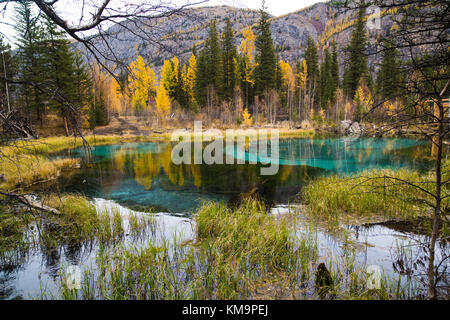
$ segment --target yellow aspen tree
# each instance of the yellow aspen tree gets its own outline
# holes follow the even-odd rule
[[[130,89],[132,97],[132,103],[135,109],[139,111],[139,110],[149,107],[151,100],[155,97],[156,91],[156,77],[154,71],[150,67],[146,65],[142,57],[138,55],[138,58],[130,64],[130,70],[129,81]]]
[[[246,106],[248,106],[248,94],[249,86],[254,85],[254,80],[253,73],[256,66],[254,61],[255,39],[255,35],[252,30],[251,26],[247,26],[242,32],[243,36],[240,47],[240,51],[244,58],[244,69],[243,82],[245,83],[246,93],[245,92],[246,97],[245,102],[246,100]]]
[[[186,90],[188,94],[189,98],[189,103],[191,107],[191,108],[196,109],[195,88],[196,84],[197,62],[196,57],[193,53],[189,59],[189,63],[187,71],[185,85],[186,83]]]
[[[161,80],[160,84],[156,97],[156,110],[158,118],[162,120],[162,124],[164,124],[165,117],[169,114],[170,110],[170,99],[162,81]]]
[[[253,119],[252,119],[250,114],[247,109],[246,107],[243,112],[243,122],[244,126],[251,126],[253,121]]]

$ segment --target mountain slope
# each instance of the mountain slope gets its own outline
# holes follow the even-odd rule
[[[129,63],[140,55],[158,71],[162,65],[164,60],[176,55],[179,59],[186,62],[194,45],[199,49],[203,46],[204,41],[207,37],[209,20],[215,19],[220,33],[224,28],[227,17],[231,20],[236,37],[236,45],[239,45],[242,38],[241,31],[246,25],[256,25],[260,13],[256,10],[243,9],[224,6],[212,7],[191,8],[184,11],[182,15],[175,15],[165,18],[150,20],[141,19],[114,26],[107,30],[103,36],[118,59]],[[338,46],[341,68],[343,61],[343,50],[349,41],[356,12],[341,12],[325,3],[318,3],[312,6],[292,13],[277,17],[272,17],[272,31],[274,42],[277,52],[282,59],[292,61],[302,58],[306,47],[308,35],[315,39],[321,49],[329,46],[332,39],[336,40]],[[368,31],[370,47],[371,51],[376,49],[376,39],[380,34],[386,34],[393,25],[388,14],[381,18],[381,30],[374,30]],[[102,50],[107,50],[99,36],[94,42]],[[369,59],[369,65],[374,65],[378,58],[372,55]]]

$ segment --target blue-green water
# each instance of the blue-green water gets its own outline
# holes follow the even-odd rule
[[[279,152],[279,172],[271,176],[260,175],[260,168],[269,165],[255,164],[216,164],[212,165],[200,164],[187,164],[175,165],[171,160],[171,152],[174,144],[166,143],[132,143],[119,145],[99,146],[92,149],[92,163],[82,169],[62,177],[59,184],[60,190],[81,193],[88,196],[114,200],[128,207],[151,207],[158,211],[188,213],[201,205],[202,201],[215,200],[230,203],[237,203],[243,194],[257,194],[271,204],[291,202],[307,182],[321,175],[336,174],[348,175],[370,169],[385,168],[405,168],[425,169],[429,162],[430,147],[423,142],[409,139],[373,139],[367,138],[353,139],[345,138],[311,139],[286,139],[280,141]],[[245,152],[245,160],[261,160],[254,154]],[[71,156],[85,157],[81,149],[71,151]]]

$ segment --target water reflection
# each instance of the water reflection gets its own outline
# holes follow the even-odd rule
[[[242,194],[257,194],[270,204],[285,203],[293,200],[303,185],[316,176],[334,173],[349,174],[368,169],[389,167],[393,168],[408,167],[423,169],[429,161],[425,156],[429,147],[420,141],[405,139],[288,139],[280,141],[279,173],[272,176],[260,176],[260,168],[268,165],[247,163],[251,161],[259,161],[258,155],[247,152],[252,149],[247,143],[247,150],[244,154],[246,164],[219,165],[189,164],[175,165],[171,160],[171,153],[174,145],[170,143],[132,143],[123,145],[101,146],[92,149],[93,162],[87,167],[60,179],[60,185],[63,191],[78,192],[94,197],[112,199],[130,207],[152,207],[158,211],[187,213],[199,207],[204,200],[224,201],[232,204],[238,202]],[[74,150],[71,155],[83,157],[83,150]]]

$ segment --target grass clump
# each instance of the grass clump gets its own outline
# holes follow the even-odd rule
[[[51,195],[43,201],[44,204],[60,211],[61,215],[46,215],[41,232],[41,238],[47,246],[56,246],[62,243],[77,243],[96,240],[103,242],[117,241],[123,236],[124,232],[122,221],[119,210],[105,211],[97,210],[85,197],[76,195],[66,195],[59,197],[56,195]]]
[[[330,218],[348,217],[377,216],[406,219],[428,214],[431,208],[425,202],[433,203],[433,198],[426,193],[403,181],[409,181],[433,193],[433,173],[421,174],[415,171],[402,169],[397,171],[387,170],[375,170],[363,173],[357,176],[345,177],[333,176],[317,179],[305,187],[302,193],[302,200],[308,207],[311,213],[315,215]],[[444,205],[449,203],[447,198]]]
[[[90,297],[102,299],[235,299],[263,297],[269,291],[272,298],[291,296],[298,288],[302,274],[310,267],[309,263],[302,265],[302,261],[312,261],[317,254],[317,249],[312,242],[295,243],[295,239],[289,227],[289,223],[283,218],[276,218],[269,214],[262,204],[250,199],[239,208],[232,210],[222,204],[214,203],[205,203],[195,217],[196,227],[196,242],[192,245],[181,245],[176,238],[172,241],[163,240],[158,244],[152,242],[143,247],[133,246],[101,251],[96,260],[96,266],[91,270],[99,270],[99,274],[86,273],[83,282],[89,284],[89,289],[82,289],[75,292],[68,290],[63,279],[61,283],[61,296],[66,297],[84,299],[87,291]]]
[[[45,181],[57,178],[61,171],[73,169],[78,167],[80,162],[79,159],[66,158],[62,159],[49,160],[43,156],[22,154],[17,156],[13,159],[11,159],[0,161],[2,168],[0,174],[3,174],[3,178],[0,182],[0,189],[8,190],[12,190],[18,187],[25,187],[38,182]]]
[[[254,200],[247,200],[240,208],[233,210],[220,203],[207,203],[199,210],[195,219],[197,226],[197,236],[201,244],[206,242],[210,246],[214,247],[220,254],[222,258],[226,260],[230,259],[239,265],[239,272],[255,272],[261,275],[268,272],[286,271],[293,267],[290,263],[296,252],[291,243],[290,232],[286,219],[275,220],[267,211],[262,203]]]
[[[196,239],[193,244],[181,244],[176,237],[171,241],[164,238],[157,242],[152,241],[140,247],[133,245],[122,245],[116,248],[100,248],[95,264],[84,271],[80,290],[72,290],[67,287],[64,274],[61,275],[60,296],[64,299],[256,299],[260,298],[281,299],[311,298],[316,299],[379,299],[408,298],[408,288],[396,281],[383,275],[380,290],[368,289],[367,281],[369,274],[356,261],[354,250],[345,250],[344,258],[332,255],[323,258],[329,272],[330,284],[325,292],[315,285],[314,277],[319,261],[316,239],[308,233],[299,233],[290,216],[276,217],[268,213],[263,204],[254,200],[247,200],[239,208],[231,209],[220,203],[205,203],[195,216],[196,228]]]

